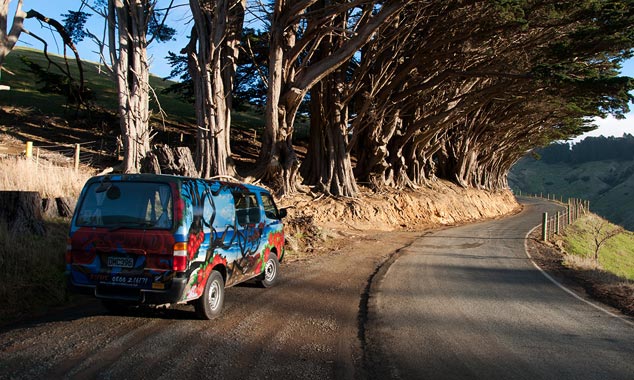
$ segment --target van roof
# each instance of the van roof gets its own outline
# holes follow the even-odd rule
[[[226,181],[189,177],[173,175],[139,173],[141,174],[109,174],[91,177],[87,182],[88,183],[107,181],[138,182],[163,182],[170,183],[168,182],[178,183],[190,180],[200,180],[212,183],[220,183],[232,187],[246,189],[249,191],[263,191],[268,193],[269,191],[259,186],[235,181]]]

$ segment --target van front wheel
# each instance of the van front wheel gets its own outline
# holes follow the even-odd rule
[[[221,274],[214,269],[207,280],[204,291],[200,298],[196,300],[195,304],[194,304],[197,315],[201,318],[210,320],[219,316],[222,310],[224,299],[224,282]]]

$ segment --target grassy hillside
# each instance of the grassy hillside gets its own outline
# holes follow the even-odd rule
[[[634,231],[634,161],[619,161],[613,160],[593,161],[580,164],[568,163],[547,163],[528,156],[521,160],[514,166],[509,174],[509,183],[514,192],[556,194],[565,198],[570,197],[585,199],[591,201],[591,210],[613,222]]]
[[[593,262],[592,258],[596,247],[595,238],[600,239],[609,235],[605,234],[617,227],[610,224],[593,214],[590,214],[578,220],[567,228],[564,235],[564,249],[570,254],[583,258],[587,262]],[[634,233],[627,231],[623,232],[607,240],[605,244],[600,248],[598,265],[606,271],[615,275],[623,279],[634,280]]]
[[[51,73],[61,73],[58,68],[49,64],[41,51],[33,49],[18,47],[6,57],[5,68],[11,72],[3,72],[0,83],[11,87],[11,91],[0,91],[0,105],[28,108],[35,112],[47,115],[64,117],[74,115],[75,107],[68,104],[64,96],[60,95],[40,92],[43,83],[37,83],[37,78],[29,69],[22,59],[26,59],[50,70]],[[155,76],[150,76],[150,83],[160,102],[160,107],[167,115],[165,122],[170,126],[183,127],[191,126],[195,121],[195,114],[192,105],[172,94],[162,94],[160,91],[174,83]],[[115,84],[107,72],[105,67],[96,63],[84,61],[83,65],[86,85],[96,95],[92,102],[97,106],[113,112],[117,109],[116,92]],[[248,112],[234,112],[234,127],[242,129],[261,129],[264,123],[262,112],[254,109]],[[156,99],[152,99],[151,106],[154,113],[153,123],[160,124],[164,121],[158,116],[159,107]],[[49,54],[52,60],[64,67],[64,61],[61,56]],[[77,79],[78,73],[74,59],[69,59],[69,66]]]
[[[60,70],[54,65],[50,65],[40,50],[18,47],[7,56],[5,66],[11,73],[4,72],[0,83],[10,86],[12,90],[0,92],[0,104],[34,108],[41,113],[60,116],[69,109],[74,111],[74,107],[68,105],[64,96],[50,93],[41,93],[38,89],[42,88],[43,83],[37,81],[37,77],[31,72],[23,60],[25,59],[48,69],[52,73],[61,74]],[[84,61],[83,63],[85,79],[88,88],[94,92],[95,96],[94,102],[97,106],[112,110],[116,109],[116,92],[114,83],[103,65]],[[152,76],[150,82],[160,97],[161,107],[178,122],[194,122],[194,113],[191,106],[173,96],[160,95],[161,90],[171,84],[159,78]],[[75,62],[72,58],[68,63],[74,76],[78,79],[78,72]],[[52,60],[62,66],[66,65],[61,56],[49,54]],[[153,107],[156,112],[156,102]]]

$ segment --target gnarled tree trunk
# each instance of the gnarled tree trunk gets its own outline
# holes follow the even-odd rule
[[[307,156],[302,165],[302,174],[307,185],[315,186],[321,191],[330,195],[353,197],[358,193],[358,188],[354,177],[348,145],[347,116],[348,108],[341,99],[342,95],[338,90],[338,86],[343,86],[344,76],[340,69],[325,79],[313,88],[311,94],[311,116],[310,139]]]
[[[234,162],[231,157],[230,136],[232,93],[243,21],[246,4],[246,0],[190,0],[190,6],[194,20],[194,25],[189,43],[185,50],[188,57],[189,71],[193,81],[196,101],[195,106],[198,130],[197,139],[196,162],[201,176],[206,178],[217,175],[232,176],[236,175]]]
[[[385,2],[361,1],[357,3],[359,13],[351,12],[351,4],[317,0],[301,2],[286,0],[275,0],[273,15],[270,32],[269,76],[266,114],[266,124],[262,140],[262,149],[259,159],[260,177],[274,185],[280,194],[291,193],[299,189],[299,163],[292,144],[292,136],[296,114],[304,97],[312,87],[347,62],[368,42],[379,27],[405,7],[406,2],[399,0]],[[347,18],[345,38],[329,55],[321,59],[315,55],[319,41],[329,35],[342,35],[338,28],[332,28],[332,20],[338,17]],[[305,29],[298,33],[302,20],[306,20]],[[308,18],[307,14],[315,14],[320,16]]]
[[[150,150],[149,101],[149,69],[147,59],[147,31],[150,6],[148,0],[108,0],[108,7],[110,52],[118,93],[118,109],[124,148],[123,172],[128,173],[138,173],[144,158]]]

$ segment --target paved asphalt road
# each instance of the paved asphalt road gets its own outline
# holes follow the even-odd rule
[[[524,237],[529,230],[540,222],[542,211],[555,209],[553,205],[543,201],[526,200],[523,213],[510,218],[437,231],[419,239],[402,253],[373,287],[369,308],[369,321],[366,332],[368,374],[370,378],[427,379],[634,379],[634,324],[610,315],[567,293],[547,279],[528,259],[524,247]]]

